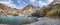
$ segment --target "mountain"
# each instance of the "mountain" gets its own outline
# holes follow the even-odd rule
[[[51,3],[54,4],[60,3],[60,0],[55,0]]]
[[[54,9],[58,8],[60,4],[60,0],[53,0],[53,2],[42,8],[44,8],[49,7],[53,9]]]
[[[47,4],[49,5],[43,7],[42,11],[44,14],[44,16],[47,15],[45,14],[53,10],[60,9],[60,0],[54,0],[51,4]]]
[[[48,6],[56,4],[59,4],[60,2],[60,0],[52,0],[54,1],[46,6]]]
[[[40,11],[40,8],[38,7],[36,7],[30,4],[26,6],[22,9],[20,9],[12,8],[0,3],[0,15],[9,16],[22,16],[26,17],[32,15],[32,14]]]
[[[27,16],[25,17],[32,15],[33,13],[37,13],[35,12],[41,9],[39,8],[34,6],[30,4],[26,6],[21,10],[21,13],[20,11],[19,16]]]
[[[30,4],[28,5],[22,9],[22,14],[25,14],[22,16],[35,16],[33,17],[38,16],[36,17],[41,16],[45,16],[47,12],[52,11],[50,10],[54,10],[60,8],[60,0],[54,0],[54,1],[46,6],[44,6],[41,8],[33,6]],[[20,15],[21,15],[21,14],[20,13]]]
[[[1,14],[5,15],[11,15],[16,13],[17,11],[16,10],[5,5],[0,3],[0,12],[4,12],[2,13],[0,13],[1,16]],[[3,13],[4,13],[5,14],[3,14]]]

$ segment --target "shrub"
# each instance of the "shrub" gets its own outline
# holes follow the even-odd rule
[[[13,14],[13,16],[18,16],[18,14]]]
[[[55,9],[57,10],[53,10],[47,13],[46,16],[60,16],[60,9]]]
[[[56,4],[54,4],[47,7],[43,10],[44,14],[45,16],[46,14],[46,13],[52,10],[59,9],[60,9],[60,4],[58,3]]]
[[[42,11],[44,16],[46,16],[46,13],[52,10],[50,7],[51,6],[47,7]]]

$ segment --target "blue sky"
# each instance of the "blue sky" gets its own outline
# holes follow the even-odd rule
[[[0,0],[0,4],[1,3],[9,7],[14,8],[21,9],[29,4],[31,4],[35,6],[39,6],[40,7],[45,6],[52,2],[54,0]]]

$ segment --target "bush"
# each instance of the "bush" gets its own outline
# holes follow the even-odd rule
[[[18,14],[13,14],[13,16],[18,16]]]
[[[46,16],[46,13],[52,10],[50,7],[51,6],[47,7],[43,10],[43,15]]]
[[[49,13],[49,12],[52,13],[54,11],[54,12],[57,12],[55,11],[56,9],[60,9],[60,4],[54,4],[47,7],[43,11],[44,16],[46,16],[47,13]],[[52,10],[54,10],[52,11]],[[51,11],[51,12],[50,11]]]
[[[53,10],[47,13],[46,16],[60,16],[60,9],[55,9],[57,10]]]

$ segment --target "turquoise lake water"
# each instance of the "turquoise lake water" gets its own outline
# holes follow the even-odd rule
[[[14,16],[9,17],[11,16],[6,17],[8,16],[0,16],[0,23],[5,23],[12,24],[23,23],[29,23],[37,21],[37,17],[26,17]]]

